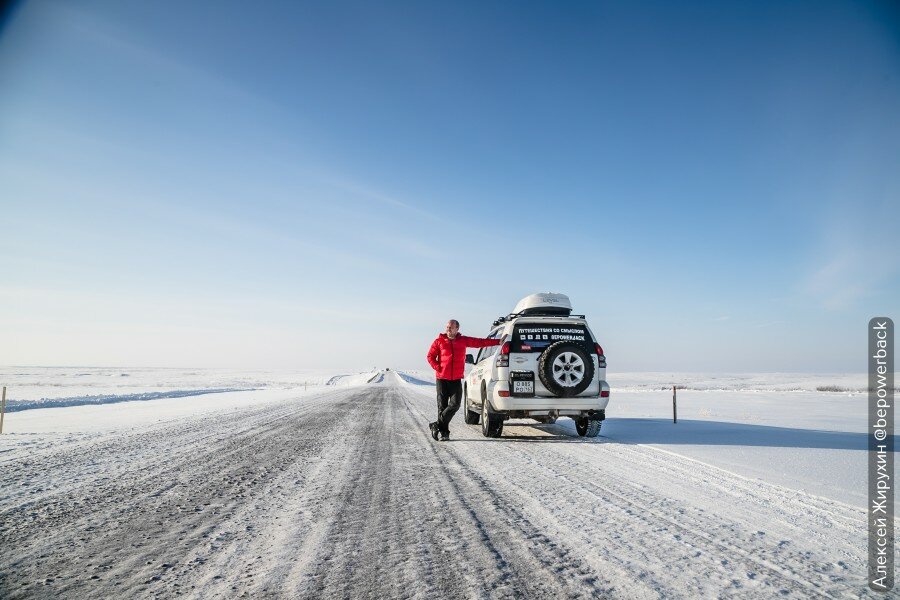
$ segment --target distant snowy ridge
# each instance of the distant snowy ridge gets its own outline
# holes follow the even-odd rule
[[[209,389],[187,390],[176,390],[160,392],[150,392],[114,395],[90,395],[62,398],[43,398],[39,400],[9,400],[6,408],[6,412],[14,412],[31,409],[106,404],[134,401],[142,401],[169,398],[176,398],[239,391],[253,391],[261,388],[211,388]]]
[[[406,382],[411,384],[418,385],[426,385],[433,386],[436,384],[432,381],[428,381],[409,374],[405,372],[396,371],[397,375]]]
[[[343,374],[335,375],[328,379],[325,384],[327,386],[356,386],[374,383],[378,383],[382,380],[374,381],[384,372],[380,370],[362,372],[355,374]]]

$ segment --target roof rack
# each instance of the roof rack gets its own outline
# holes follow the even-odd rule
[[[571,315],[562,315],[558,314],[554,315],[544,315],[532,313],[519,312],[521,313],[511,313],[506,316],[499,317],[493,322],[492,327],[494,327],[518,317],[522,316],[537,317],[537,316],[544,317],[569,318],[577,318],[586,319],[586,315],[569,314]]]

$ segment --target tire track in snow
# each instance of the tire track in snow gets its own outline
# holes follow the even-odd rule
[[[347,416],[353,425],[348,437],[349,449],[344,467],[335,479],[335,495],[315,517],[327,524],[303,569],[293,573],[291,595],[307,598],[331,597],[425,597],[443,589],[451,597],[464,597],[466,588],[451,569],[439,568],[446,558],[436,543],[435,528],[449,526],[442,518],[444,502],[424,480],[428,461],[423,461],[421,453],[411,451],[412,432],[395,421],[396,391],[379,386],[371,391],[364,406]]]

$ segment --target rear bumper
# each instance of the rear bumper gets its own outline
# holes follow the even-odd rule
[[[605,410],[610,399],[595,397],[573,398],[520,398],[495,396],[491,402],[491,406],[497,411],[571,411]]]
[[[500,391],[508,392],[508,382],[495,382],[491,390],[491,405],[495,411],[574,411],[605,410],[609,402],[609,397],[601,397],[597,395],[565,398],[552,396],[546,397],[542,396],[526,397],[501,396]],[[605,381],[601,381],[600,391],[609,391],[609,386]]]

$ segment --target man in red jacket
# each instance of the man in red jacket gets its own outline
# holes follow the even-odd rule
[[[500,339],[475,338],[459,334],[459,322],[452,318],[446,325],[445,333],[439,335],[432,344],[427,354],[427,360],[436,373],[436,383],[438,414],[438,420],[429,424],[433,439],[446,441],[449,439],[449,423],[459,408],[462,391],[461,381],[464,376],[466,347],[478,348],[499,345]]]

